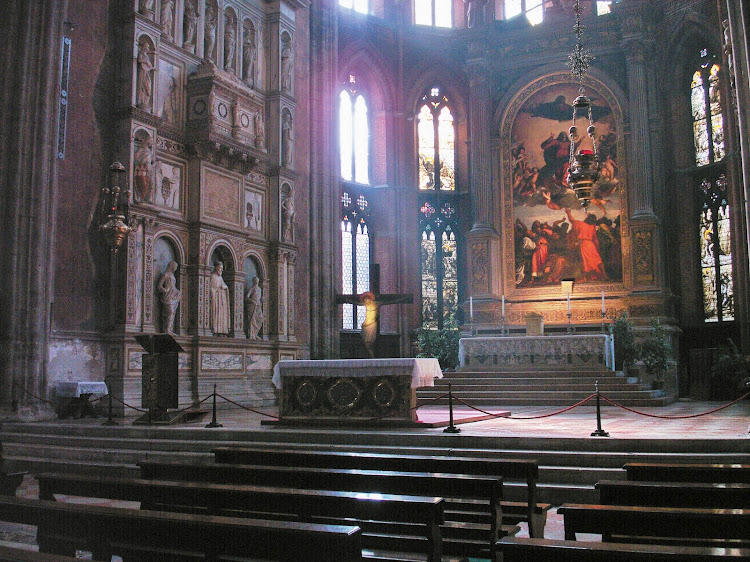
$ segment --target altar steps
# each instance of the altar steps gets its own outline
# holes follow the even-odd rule
[[[420,404],[444,405],[448,403],[447,392],[450,383],[454,398],[474,406],[505,406],[512,405],[535,406],[569,406],[581,401],[595,392],[597,382],[602,396],[629,407],[648,407],[669,405],[676,398],[662,389],[655,390],[648,384],[624,376],[621,372],[605,371],[582,371],[574,373],[567,371],[512,371],[508,372],[490,371],[462,371],[444,372],[444,378],[435,381],[435,386],[418,389],[417,396]],[[591,400],[586,404],[592,406],[596,403]]]
[[[6,470],[24,469],[35,473],[53,471],[131,476],[140,474],[136,465],[139,460],[180,461],[213,463],[212,449],[219,446],[243,446],[250,442],[264,447],[299,448],[308,450],[353,451],[399,454],[446,455],[497,458],[537,459],[540,466],[539,501],[559,505],[563,503],[596,503],[598,497],[593,485],[600,479],[625,479],[624,462],[750,463],[750,441],[738,439],[597,439],[525,437],[505,437],[401,431],[377,432],[315,429],[274,430],[204,429],[202,424],[192,427],[149,428],[126,425],[111,427],[96,425],[44,423],[15,424],[4,423],[0,431]],[[503,498],[510,501],[524,501],[525,483],[506,480]]]

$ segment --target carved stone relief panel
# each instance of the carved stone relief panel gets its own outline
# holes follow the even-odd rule
[[[240,201],[244,199],[241,177],[236,175],[210,168],[204,165],[201,171],[201,216],[206,219],[236,227],[241,227],[240,214]]]
[[[159,59],[159,73],[157,97],[157,110],[156,114],[166,122],[176,126],[180,125],[183,119],[184,93],[184,72],[182,66],[164,58]]]
[[[159,206],[172,211],[180,212],[181,208],[183,183],[185,175],[184,170],[184,164],[162,158],[158,158],[156,165],[156,183],[154,193],[154,203]]]
[[[633,235],[633,253],[635,277],[635,285],[653,285],[655,281],[653,234],[652,230],[634,230]]]
[[[489,255],[488,246],[488,242],[486,240],[475,242],[471,244],[471,273],[472,277],[471,284],[471,295],[490,293],[489,280],[489,263],[488,259]]]

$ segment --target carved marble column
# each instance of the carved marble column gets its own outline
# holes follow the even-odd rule
[[[310,4],[309,10],[310,40],[310,106],[318,109],[310,116],[311,137],[316,139],[316,148],[310,152],[310,208],[315,210],[310,216],[310,239],[316,242],[310,245],[310,262],[317,265],[310,268],[310,354],[313,359],[330,358],[338,353],[338,334],[335,323],[337,307],[334,302],[335,282],[339,275],[335,268],[335,256],[339,255],[336,217],[339,209],[338,194],[338,171],[336,165],[336,117],[335,113],[338,81],[337,69],[338,59],[337,3],[333,0],[322,0]]]
[[[3,134],[0,138],[0,264],[0,362],[0,408],[5,409],[17,404],[21,416],[30,418],[45,415],[45,408],[21,389],[45,397],[51,319],[50,304],[53,295],[56,204],[57,197],[56,162],[56,129],[62,36],[67,0],[51,0],[44,2],[29,2],[25,0],[7,0],[3,5],[0,20],[4,49],[0,62],[0,72],[4,85],[0,94],[0,112],[3,116]]]

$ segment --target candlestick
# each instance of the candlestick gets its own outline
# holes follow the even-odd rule
[[[470,320],[473,324],[473,296],[470,296]]]
[[[571,308],[570,293],[568,293],[567,296],[567,312],[569,316],[571,313]]]
[[[502,317],[505,317],[505,296],[503,293],[502,298],[502,308],[501,306]]]
[[[605,302],[605,297],[604,290],[602,290],[601,293],[601,308],[602,314],[605,314],[606,313]]]

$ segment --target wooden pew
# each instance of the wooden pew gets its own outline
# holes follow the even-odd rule
[[[70,557],[51,554],[17,548],[13,548],[4,546],[0,546],[0,562],[73,562],[77,559]]]
[[[236,515],[253,517],[276,518],[318,522],[322,519],[331,520],[356,519],[359,526],[366,531],[369,521],[391,521],[410,524],[406,528],[425,540],[417,541],[432,562],[441,562],[441,539],[440,526],[443,522],[443,498],[430,497],[296,489],[242,485],[118,478],[71,474],[46,473],[38,475],[40,500],[54,500],[56,494],[113,499],[142,502],[142,507],[172,510],[187,510],[214,515]],[[392,550],[400,550],[395,544]]]
[[[318,468],[302,466],[285,467],[226,464],[185,464],[178,462],[161,462],[143,461],[137,464],[141,467],[142,478],[198,481],[231,484],[252,484],[262,486],[286,486],[298,489],[321,489],[356,492],[472,498],[483,501],[487,509],[494,513],[489,528],[472,525],[462,525],[444,526],[442,530],[443,552],[450,554],[477,555],[490,553],[502,532],[500,524],[502,516],[500,501],[502,497],[502,479],[497,477],[454,474]],[[374,540],[373,534],[367,534],[368,541]]]
[[[719,558],[728,558],[733,562],[750,562],[750,549],[695,547],[671,545],[654,545],[630,544],[523,538],[515,537],[505,537],[497,543],[498,560],[505,562],[629,562],[633,561],[654,562],[718,562]]]
[[[727,484],[684,482],[606,481],[597,482],[596,486],[600,494],[600,504],[608,505],[650,506],[671,507],[708,508],[718,509],[723,508],[750,509],[750,484]]]
[[[750,465],[744,464],[687,464],[665,463],[626,463],[623,467],[626,471],[628,480],[639,481],[670,482],[700,482],[723,483],[743,483],[750,484]]]
[[[445,473],[490,476],[526,481],[527,487],[527,502],[523,505],[513,502],[502,502],[504,523],[516,524],[520,521],[528,522],[530,536],[543,536],[547,513],[551,505],[536,503],[536,483],[538,479],[538,460],[495,459],[449,456],[398,455],[374,453],[317,451],[255,447],[220,447],[213,450],[217,463],[224,463],[281,466],[304,466],[309,467]],[[466,510],[468,506],[457,504],[447,498],[446,518],[450,520],[450,513],[453,509]]]
[[[564,504],[557,510],[564,518],[565,540],[576,540],[576,533],[587,533],[602,534],[603,542],[634,542],[654,544],[672,544],[702,546],[734,546],[746,548],[750,545],[750,510],[651,507],[612,505]]]
[[[301,560],[321,562],[361,560],[361,529],[355,526],[329,525],[149,511],[6,497],[0,497],[0,520],[37,526],[37,540],[42,552],[69,555],[81,550],[92,552],[94,560],[110,560],[112,555],[120,555],[125,562],[181,562],[219,559],[229,557],[239,560],[261,559],[297,562]]]

